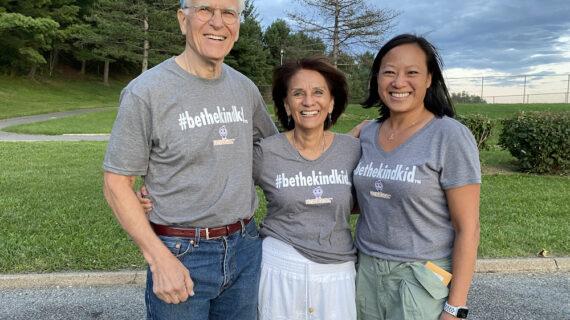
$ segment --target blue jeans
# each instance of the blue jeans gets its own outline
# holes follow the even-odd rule
[[[149,268],[147,272],[147,279],[145,297],[147,309],[147,319],[177,319],[216,320],[227,319],[252,320],[256,319],[261,256],[261,240],[253,218],[245,228],[229,236],[210,240],[195,238],[183,238],[159,236],[163,242],[171,251],[190,271],[190,275],[194,283],[194,295],[185,302],[177,304],[168,304],[157,298],[153,291],[152,275]],[[194,240],[194,245],[190,244],[190,240]]]

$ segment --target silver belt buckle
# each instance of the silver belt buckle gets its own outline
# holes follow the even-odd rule
[[[217,239],[222,237],[223,236],[210,237],[209,228],[205,228],[206,238],[206,240]]]

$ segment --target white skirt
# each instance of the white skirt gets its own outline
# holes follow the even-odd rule
[[[356,274],[354,261],[337,264],[321,264],[310,261],[295,250],[292,246],[274,238],[268,237],[263,240],[261,272],[258,306],[258,320],[337,320],[356,320],[355,289],[355,278]]]

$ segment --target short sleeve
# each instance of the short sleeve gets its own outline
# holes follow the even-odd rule
[[[114,124],[107,148],[103,166],[103,170],[122,175],[132,176],[137,175],[146,175],[148,167],[151,144],[151,116],[149,107],[141,98],[133,93],[129,89],[124,89],[121,95],[118,114]]]
[[[445,144],[442,149],[443,153],[442,166],[440,178],[441,187],[445,190],[460,187],[465,185],[481,183],[481,173],[478,149],[474,138],[468,128],[457,122],[458,127],[449,129],[453,129],[446,133]]]
[[[268,111],[265,103],[258,90],[256,94],[253,118],[253,142],[257,141],[262,138],[266,138],[273,135],[279,133]]]

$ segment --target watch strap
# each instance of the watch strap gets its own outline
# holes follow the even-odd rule
[[[449,305],[446,300],[444,307],[444,311],[458,318],[462,318],[463,319],[467,318],[468,310],[469,309],[465,306],[459,306],[457,307]]]

